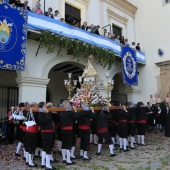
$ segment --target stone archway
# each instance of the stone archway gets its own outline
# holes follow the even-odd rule
[[[50,92],[50,99],[54,104],[56,106],[62,102],[63,100],[68,98],[68,93],[64,85],[64,80],[67,79],[68,79],[68,73],[72,73],[72,80],[78,80],[78,76],[81,76],[85,67],[85,66],[79,63],[71,61],[64,61],[66,62],[62,62],[52,67],[50,71],[49,72],[48,77],[50,80],[50,81],[47,87]],[[75,92],[71,93],[74,94]]]

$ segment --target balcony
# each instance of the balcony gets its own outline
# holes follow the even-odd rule
[[[116,56],[121,57],[121,48],[120,44],[114,41],[95,34],[90,33],[81,29],[70,25],[66,23],[61,22],[47,17],[43,15],[39,15],[35,13],[29,12],[28,13],[28,28],[30,32],[34,32],[38,33],[37,31],[45,30],[49,30],[54,33],[58,34],[62,34],[64,36],[68,37],[72,39],[77,39],[85,42],[92,45],[100,47],[104,49],[109,50],[114,52]],[[136,50],[136,55],[138,63],[145,64],[145,53],[137,51]],[[35,39],[34,35],[33,33],[32,38],[34,38]]]

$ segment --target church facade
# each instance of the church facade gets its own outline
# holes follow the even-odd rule
[[[53,12],[59,9],[59,17],[65,19],[69,16],[72,16],[78,20],[80,25],[81,25],[86,21],[88,25],[99,25],[100,27],[99,31],[102,37],[105,29],[112,34],[123,36],[128,39],[129,45],[133,42],[140,43],[142,51],[145,52],[145,63],[138,62],[138,86],[128,86],[123,83],[122,64],[120,56],[116,57],[115,62],[110,70],[107,69],[96,63],[94,58],[93,65],[97,72],[98,73],[97,82],[101,80],[106,81],[106,73],[108,73],[110,79],[114,79],[115,83],[112,92],[112,99],[114,98],[123,101],[142,101],[146,103],[149,99],[150,94],[155,95],[160,94],[163,100],[169,91],[170,82],[169,81],[170,75],[168,70],[170,69],[168,57],[169,50],[168,46],[169,42],[167,34],[169,31],[169,27],[166,23],[170,20],[167,14],[170,7],[170,4],[163,2],[154,2],[155,6],[151,6],[156,10],[153,12],[149,9],[153,2],[145,2],[141,0],[136,1],[132,0],[65,0],[59,1],[55,1],[45,1],[45,8],[44,5],[44,1],[41,1],[41,8],[47,11],[49,7],[53,7]],[[83,58],[78,61],[71,56],[66,49],[57,47],[53,53],[47,55],[47,51],[44,47],[39,49],[39,43],[36,31],[28,30],[31,32],[28,36],[26,62],[26,66],[25,71],[21,72],[10,71],[4,70],[0,70],[0,86],[7,86],[7,85],[19,88],[19,92],[18,101],[21,102],[37,102],[49,100],[53,101],[56,106],[64,99],[68,98],[68,93],[64,85],[64,80],[68,78],[68,73],[72,71],[72,79],[77,79],[82,74],[87,62]],[[36,5],[36,1],[30,0],[28,5],[33,9]],[[106,90],[101,88],[100,90],[103,95],[106,95]]]

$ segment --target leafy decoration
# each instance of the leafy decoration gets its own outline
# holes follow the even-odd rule
[[[48,54],[53,53],[57,46],[59,46],[68,50],[71,50],[73,55],[73,58],[76,58],[77,60],[80,58],[86,59],[87,60],[90,55],[93,55],[98,64],[102,65],[104,67],[108,66],[108,69],[111,69],[112,65],[113,64],[115,59],[115,55],[113,51],[102,48],[77,39],[72,39],[68,37],[62,35],[62,31],[61,34],[56,34],[50,31],[51,30],[41,31],[40,42],[40,44],[43,49],[44,46],[47,50],[47,52]]]

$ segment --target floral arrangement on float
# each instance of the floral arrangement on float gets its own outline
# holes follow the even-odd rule
[[[89,106],[97,106],[95,107],[99,106],[98,107],[102,106],[106,106],[108,102],[107,103],[107,99],[102,96],[99,92],[97,88],[94,86],[89,92],[86,96],[86,91],[85,93],[84,89],[78,89],[77,92],[70,101],[72,102],[74,106],[81,107],[81,104],[85,102],[86,101],[87,101]]]

